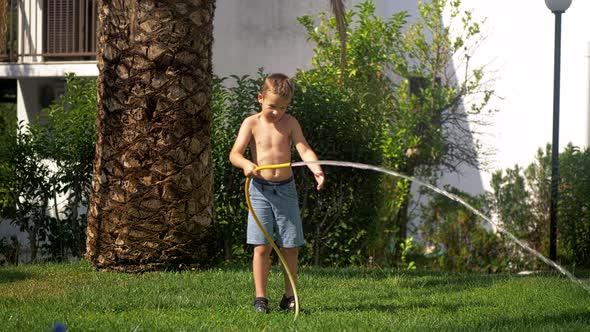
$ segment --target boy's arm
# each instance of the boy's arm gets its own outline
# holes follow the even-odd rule
[[[245,176],[258,176],[258,172],[254,171],[257,165],[251,161],[244,157],[244,153],[251,139],[252,135],[252,125],[249,117],[243,121],[233,146],[230,152],[229,157],[230,162],[236,167],[243,169]]]
[[[300,156],[303,161],[316,161],[318,160],[317,156],[313,150],[308,143],[297,120],[293,117],[292,139],[294,145]],[[323,187],[324,181],[324,174],[320,165],[318,164],[309,164],[308,167],[313,173],[317,183],[317,190],[319,190]]]

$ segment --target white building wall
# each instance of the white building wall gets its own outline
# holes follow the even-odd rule
[[[283,72],[289,75],[295,74],[295,69],[306,69],[310,68],[314,45],[306,40],[307,36],[304,29],[296,19],[300,16],[308,14],[315,16],[320,10],[330,13],[329,0],[300,1],[286,0],[250,0],[246,1],[224,0],[217,0],[214,21],[214,34],[213,57],[214,71],[218,76],[255,74],[258,68],[264,67],[266,72]],[[377,11],[387,17],[400,10],[405,9],[415,13],[417,9],[416,3],[411,1],[374,0]],[[348,10],[361,1],[356,0],[346,0],[345,5]],[[412,3],[410,9],[407,3]]]

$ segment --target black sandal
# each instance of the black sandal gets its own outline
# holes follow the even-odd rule
[[[287,311],[294,311],[295,309],[295,297],[293,296],[288,297],[284,294],[282,299],[281,300],[279,305],[280,309]]]
[[[255,311],[263,313],[269,313],[268,300],[267,298],[261,297],[256,297],[254,301],[253,306],[255,310]]]

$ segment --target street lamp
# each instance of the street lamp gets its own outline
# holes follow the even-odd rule
[[[554,58],[554,80],[553,103],[553,122],[552,157],[550,199],[550,223],[549,256],[551,260],[556,260],[557,213],[558,189],[559,176],[558,174],[559,142],[559,115],[560,93],[560,67],[561,45],[561,15],[570,7],[572,0],[545,0],[546,5],[555,15],[555,35]]]

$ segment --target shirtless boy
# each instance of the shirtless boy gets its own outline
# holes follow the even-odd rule
[[[296,284],[297,280],[299,246],[304,244],[303,232],[292,168],[269,169],[258,171],[254,170],[259,166],[291,162],[291,143],[295,147],[303,161],[315,161],[319,159],[306,140],[298,121],[292,116],[285,113],[294,93],[294,88],[290,79],[284,74],[276,73],[268,76],[258,97],[261,108],[260,112],[244,119],[229,157],[232,164],[242,169],[245,175],[252,178],[249,189],[253,208],[267,232],[272,235],[276,233],[276,243],[280,248]],[[259,312],[268,312],[267,285],[269,276],[271,247],[251,215],[249,213],[247,229],[247,243],[254,245],[253,262],[253,272],[255,291],[254,309]],[[284,269],[285,292],[279,306],[284,310],[293,310],[294,306],[293,290]],[[308,165],[313,174],[317,183],[317,190],[321,189],[324,183],[324,176],[321,165]],[[249,145],[253,161],[246,159],[244,153]]]

